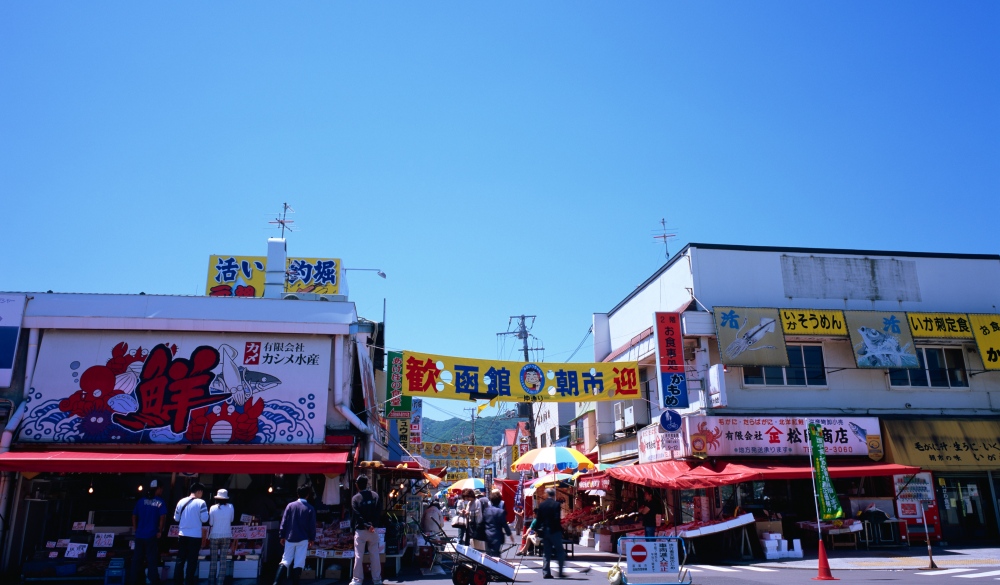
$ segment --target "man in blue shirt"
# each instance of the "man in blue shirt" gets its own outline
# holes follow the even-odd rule
[[[315,540],[316,530],[316,513],[314,508],[308,503],[308,499],[314,494],[310,485],[302,485],[297,492],[299,498],[286,506],[279,528],[279,537],[284,550],[273,585],[282,585],[286,576],[291,575],[293,585],[298,585],[304,565],[308,546]]]
[[[132,518],[132,524],[134,539],[134,550],[130,577],[132,585],[145,583],[145,579],[141,577],[143,560],[145,560],[149,580],[152,585],[160,585],[160,580],[158,571],[159,559],[159,539],[163,534],[166,519],[167,507],[161,496],[163,488],[158,486],[157,480],[152,480],[149,484],[145,496],[139,499],[134,508]]]

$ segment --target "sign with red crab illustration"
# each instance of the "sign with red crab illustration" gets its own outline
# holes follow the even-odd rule
[[[738,455],[743,456],[803,456],[809,454],[808,429],[809,421],[821,425],[826,456],[867,456],[869,451],[867,437],[871,435],[881,437],[878,418],[868,417],[817,416],[817,417],[779,416],[762,417],[728,416],[695,416],[689,418],[689,443],[694,456]]]
[[[322,443],[324,434],[327,388],[330,369],[330,344],[316,338],[287,335],[250,336],[235,334],[206,334],[167,332],[106,332],[52,331],[44,337],[39,353],[38,364],[18,440],[26,442],[204,444],[287,444]]]

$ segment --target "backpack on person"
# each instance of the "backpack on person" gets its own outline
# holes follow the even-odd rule
[[[378,507],[378,495],[367,489],[360,492],[362,498],[359,507],[360,518],[357,519],[357,528],[366,528],[376,526],[379,514]]]

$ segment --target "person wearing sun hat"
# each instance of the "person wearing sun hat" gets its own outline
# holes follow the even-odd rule
[[[233,576],[234,562],[231,554],[232,532],[232,524],[235,514],[233,505],[229,501],[229,495],[227,489],[219,489],[215,497],[216,504],[212,506],[209,512],[209,523],[210,557],[208,585],[221,585],[232,581]]]

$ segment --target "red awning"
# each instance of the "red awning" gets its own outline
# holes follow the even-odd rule
[[[676,489],[702,489],[751,481],[772,480],[807,479],[811,478],[811,467],[807,465],[781,465],[766,463],[746,463],[724,462],[713,466],[673,460],[608,469],[608,473],[616,479],[649,487]],[[896,464],[883,464],[827,465],[832,478],[843,478],[913,474],[919,472],[921,468]]]
[[[268,451],[260,450],[242,451],[228,450],[224,452],[129,451],[119,452],[97,451],[19,451],[0,454],[0,471],[87,473],[148,473],[152,472],[265,474],[284,473],[312,473],[341,474],[346,472],[348,453],[343,451]]]

